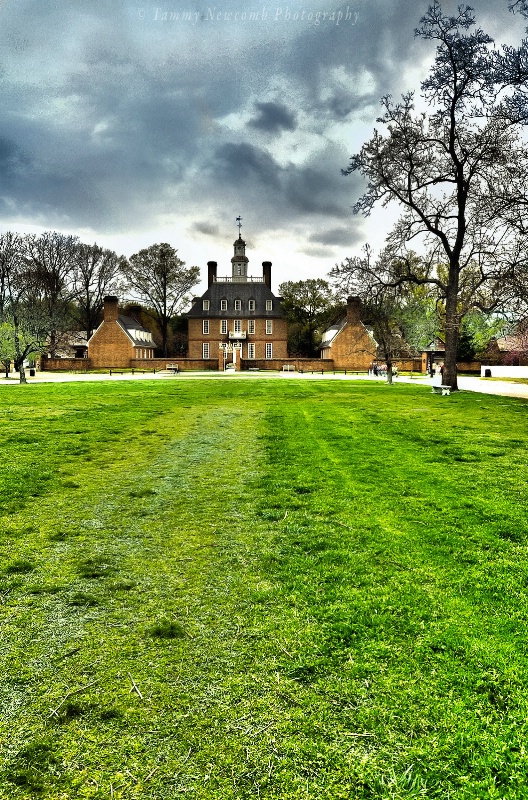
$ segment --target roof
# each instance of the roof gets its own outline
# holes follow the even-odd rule
[[[148,347],[155,347],[155,344],[152,338],[152,333],[134,318],[122,315],[118,315],[118,323],[124,330],[135,346]]]
[[[528,348],[528,339],[526,335],[522,333],[518,335],[512,334],[499,338],[494,339],[500,352],[525,352]]]
[[[325,348],[331,345],[332,341],[345,326],[347,320],[346,316],[336,323],[332,325],[324,330],[322,336],[321,349]]]
[[[235,314],[254,317],[281,318],[285,316],[282,306],[281,298],[274,295],[271,290],[262,280],[244,281],[219,280],[213,282],[204,294],[194,302],[190,310],[183,316],[190,317],[225,318],[227,314],[234,314],[234,299],[241,300],[243,310]],[[255,311],[248,312],[248,300],[255,300]],[[228,306],[227,311],[220,308],[220,300],[227,300]],[[210,310],[204,311],[203,300],[210,300]],[[266,310],[266,300],[270,300],[274,303],[272,310]]]

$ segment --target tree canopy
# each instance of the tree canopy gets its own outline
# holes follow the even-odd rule
[[[509,53],[498,54],[490,37],[476,26],[472,9],[460,6],[456,15],[446,17],[436,1],[424,16],[415,35],[436,43],[436,56],[429,76],[421,84],[421,102],[428,110],[418,110],[413,93],[407,93],[396,103],[389,97],[382,98],[383,115],[377,120],[382,126],[351,160],[345,175],[358,170],[367,180],[367,189],[354,205],[354,212],[368,214],[376,204],[398,203],[403,212],[386,241],[393,257],[383,259],[378,279],[381,286],[395,287],[405,283],[434,286],[445,307],[445,329],[446,355],[444,379],[453,388],[457,388],[456,357],[461,321],[470,308],[497,309],[511,298],[512,277],[525,269],[526,262],[521,234],[510,222],[513,208],[508,189],[512,175],[524,186],[528,177],[528,157],[522,138],[522,120],[513,114],[511,104],[516,93],[513,78],[502,75],[499,67]],[[427,257],[420,262],[420,270],[409,256],[411,242],[415,249],[419,243]],[[514,54],[522,58],[522,46]]]
[[[186,268],[185,263],[177,255],[177,251],[167,243],[155,244],[132,255],[124,267],[126,281],[138,298],[151,312],[152,318],[156,320],[160,330],[163,355],[167,355],[169,320],[178,314],[188,301],[187,293],[199,282],[199,268],[195,266]]]

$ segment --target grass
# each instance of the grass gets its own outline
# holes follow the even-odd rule
[[[528,798],[526,608],[528,596],[526,465],[527,403],[521,400],[460,393],[441,399],[420,386],[354,382],[265,381],[251,380],[34,385],[4,390],[0,412],[3,459],[0,465],[2,638],[0,642],[0,799],[150,798],[322,800],[377,798]]]

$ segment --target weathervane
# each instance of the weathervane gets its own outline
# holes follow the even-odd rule
[[[237,225],[238,223],[239,233],[239,238],[241,238],[241,233],[242,221],[241,223],[242,217],[240,216],[239,215],[236,219]]]

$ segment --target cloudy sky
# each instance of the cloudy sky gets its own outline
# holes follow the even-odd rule
[[[274,289],[282,281],[326,276],[335,263],[357,252],[366,241],[379,246],[388,217],[382,210],[367,221],[352,215],[351,207],[361,192],[360,178],[340,175],[349,158],[371,134],[382,95],[418,87],[432,56],[431,45],[414,39],[414,30],[429,3],[414,0],[234,0],[159,0],[155,3],[109,0],[0,0],[0,20],[2,113],[0,117],[1,230],[39,231],[51,229],[77,234],[85,241],[106,245],[127,256],[155,242],[169,241],[188,265],[197,264],[205,275],[207,260],[219,261],[219,274],[229,274],[237,216],[241,214],[252,274],[261,275],[261,261],[272,260]],[[508,0],[474,0],[478,23],[499,41],[520,39],[525,21],[507,12]],[[442,10],[452,13],[459,3],[445,1]]]

